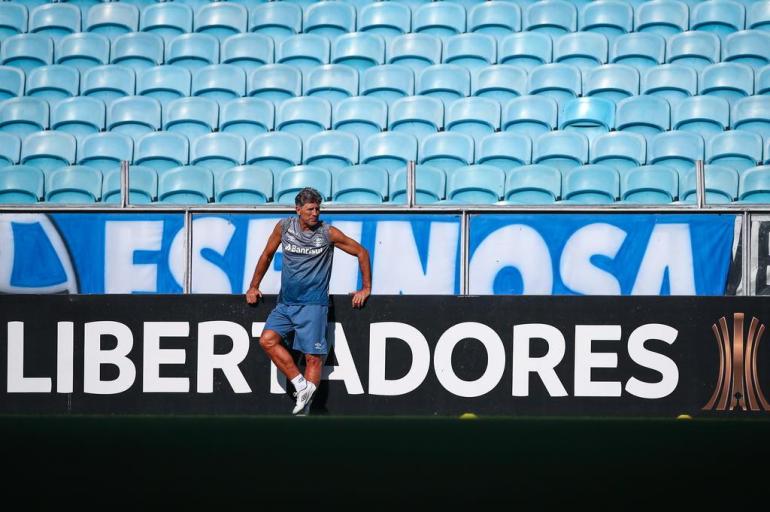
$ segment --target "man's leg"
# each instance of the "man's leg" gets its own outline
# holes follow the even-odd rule
[[[321,375],[325,356],[312,354],[305,354],[306,367],[304,376],[306,380],[312,382],[318,387],[321,379]]]
[[[279,370],[290,380],[294,379],[300,372],[295,363],[289,351],[285,348],[281,342],[281,336],[273,330],[265,329],[262,334],[259,341],[260,345]]]

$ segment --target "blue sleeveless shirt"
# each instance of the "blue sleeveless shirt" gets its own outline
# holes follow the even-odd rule
[[[282,258],[281,287],[278,302],[289,305],[303,305],[307,304],[328,305],[329,285],[332,267],[334,247],[329,238],[329,225],[319,220],[317,227],[303,232],[300,226],[299,217],[295,216],[281,220],[281,242],[283,253]]]

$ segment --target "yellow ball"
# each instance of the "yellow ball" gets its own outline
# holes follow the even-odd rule
[[[476,414],[469,412],[467,412],[460,415],[460,419],[475,419],[477,418]]]
[[[677,416],[678,421],[679,420],[691,420],[692,418],[690,415],[686,414],[681,414]]]

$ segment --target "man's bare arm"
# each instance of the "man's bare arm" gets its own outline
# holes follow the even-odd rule
[[[332,226],[329,230],[330,239],[336,247],[353,256],[357,257],[362,277],[362,288],[353,294],[352,304],[354,308],[358,308],[363,307],[367,299],[371,293],[371,268],[368,250],[354,240],[348,237],[338,229]]]
[[[269,237],[264,250],[259,258],[255,268],[253,276],[246,294],[246,300],[248,304],[255,304],[262,295],[259,289],[260,283],[268,269],[271,262],[281,242],[281,222],[278,222],[273,231]]]

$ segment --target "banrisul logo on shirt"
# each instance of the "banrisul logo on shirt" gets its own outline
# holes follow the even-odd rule
[[[323,237],[319,234],[313,237],[312,242],[316,247],[321,247],[324,243]]]

